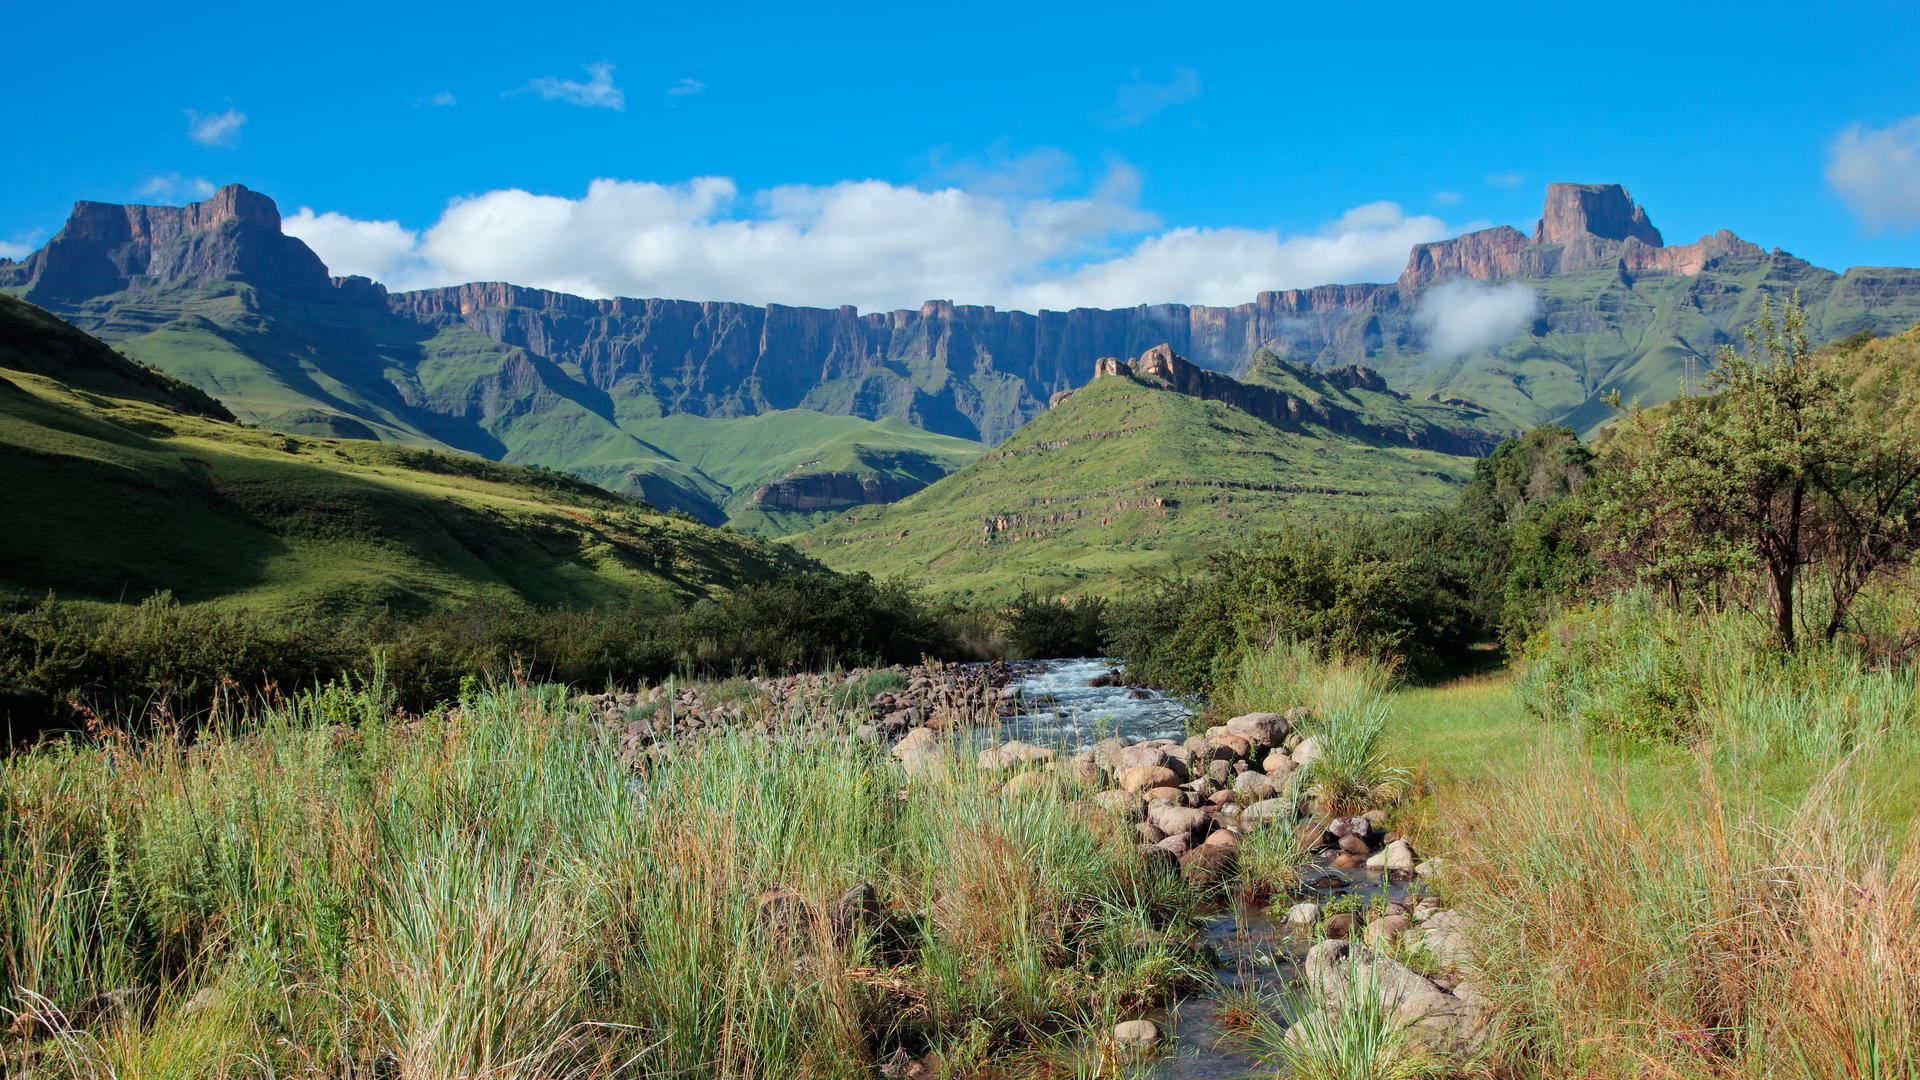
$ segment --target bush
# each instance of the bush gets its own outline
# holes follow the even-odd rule
[[[1253,551],[1216,554],[1194,576],[1148,579],[1131,598],[1114,605],[1109,618],[1111,648],[1136,675],[1179,691],[1211,695],[1220,689],[1245,653],[1289,642],[1302,643],[1322,655],[1358,655],[1404,663],[1420,671],[1458,659],[1486,628],[1468,604],[1469,585],[1423,532],[1440,527],[1433,520],[1351,524],[1283,530]]]
[[[1023,591],[1007,612],[1008,642],[1013,656],[1020,659],[1097,656],[1103,655],[1106,644],[1105,598],[1090,596],[1061,599],[1041,596],[1031,591]]]

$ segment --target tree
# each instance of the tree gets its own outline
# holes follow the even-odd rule
[[[1595,515],[1599,549],[1615,563],[1662,584],[1676,597],[1686,593],[1716,607],[1747,573],[1758,573],[1777,643],[1790,650],[1798,639],[1802,585],[1809,570],[1827,575],[1829,605],[1822,631],[1830,639],[1843,627],[1851,602],[1868,580],[1900,556],[1920,523],[1920,456],[1910,435],[1896,425],[1878,427],[1847,381],[1812,354],[1797,294],[1776,318],[1768,301],[1747,334],[1745,351],[1723,346],[1706,384],[1712,396],[1682,399],[1658,413],[1634,409],[1611,443]]]

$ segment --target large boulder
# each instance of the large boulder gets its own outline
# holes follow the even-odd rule
[[[1057,751],[1018,740],[1012,740],[999,746],[981,750],[977,758],[978,767],[983,770],[994,771],[1007,771],[1025,764],[1046,764],[1058,759]]]
[[[1206,811],[1166,802],[1156,802],[1148,807],[1148,820],[1170,836],[1191,833],[1197,838],[1205,832],[1210,816]]]
[[[1290,726],[1282,714],[1266,712],[1257,712],[1234,717],[1224,724],[1229,733],[1246,736],[1260,747],[1274,747],[1280,745],[1290,730]]]
[[[1478,1050],[1485,1038],[1485,1018],[1482,1012],[1389,957],[1373,953],[1347,940],[1328,940],[1310,948],[1304,967],[1307,984],[1329,1010],[1338,1011],[1348,1008],[1355,993],[1374,992],[1406,1029],[1413,1049],[1439,1053],[1470,1054]]]
[[[1171,787],[1178,783],[1179,779],[1170,769],[1160,765],[1138,765],[1121,768],[1116,777],[1117,781],[1121,788],[1128,792],[1136,793],[1159,787]]]
[[[1089,748],[1095,764],[1109,772],[1116,772],[1122,767],[1121,756],[1123,751],[1131,745],[1131,741],[1125,737],[1114,736],[1096,742]]]
[[[911,731],[891,748],[891,754],[900,760],[909,777],[924,775],[938,768],[944,756],[944,750],[935,732],[926,728],[918,728]]]
[[[1245,806],[1239,813],[1240,820],[1248,826],[1274,824],[1287,824],[1292,822],[1295,810],[1286,798],[1269,798]]]
[[[1089,800],[1096,806],[1123,821],[1138,822],[1144,817],[1144,802],[1138,794],[1120,790],[1109,790],[1094,794]]]

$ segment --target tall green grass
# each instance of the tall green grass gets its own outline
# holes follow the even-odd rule
[[[1920,727],[1920,689],[1912,662],[1884,662],[1850,642],[1809,643],[1786,655],[1769,646],[1765,626],[1742,614],[1701,615],[1667,606],[1643,591],[1564,614],[1529,642],[1516,686],[1524,702],[1542,717],[1569,722],[1593,733],[1684,745],[1711,745],[1718,754],[1749,761],[1795,757],[1826,762],[1890,739],[1908,741]]]
[[[1154,933],[1195,906],[1178,876],[1141,870],[1129,833],[1052,791],[1005,797],[960,763],[908,783],[884,749],[856,740],[715,736],[630,768],[560,688],[506,685],[424,718],[390,716],[378,686],[309,694],[258,720],[207,731],[196,741],[107,739],[45,747],[0,762],[0,963],[16,1033],[6,1052],[53,1075],[513,1077],[864,1077],[895,1050],[955,1063],[1012,1048],[1064,1045],[1074,1033],[1157,1003],[1198,974]],[[832,915],[843,892],[868,882],[892,911],[885,928],[838,933]],[[148,1004],[111,1020],[88,1015],[87,1002],[119,988],[138,988]],[[770,891],[798,898],[762,909]]]
[[[1225,686],[1222,703],[1230,713],[1283,710],[1305,705],[1311,712],[1298,726],[1299,733],[1314,740],[1319,756],[1295,776],[1295,783],[1317,802],[1323,812],[1337,814],[1357,813],[1397,801],[1408,789],[1408,773],[1397,764],[1387,734],[1392,714],[1395,671],[1390,665],[1366,656],[1326,657],[1309,645],[1283,641],[1264,649],[1243,651]]]

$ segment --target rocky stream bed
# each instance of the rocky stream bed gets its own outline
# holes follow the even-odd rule
[[[1171,1008],[1123,1021],[1110,1035],[1117,1054],[1151,1058],[1155,1076],[1196,1080],[1273,1073],[1233,1037],[1234,1010],[1248,992],[1293,1003],[1293,1040],[1312,1011],[1349,1009],[1359,981],[1408,1028],[1412,1049],[1470,1058],[1483,1043],[1487,1021],[1469,974],[1466,917],[1444,906],[1428,886],[1441,861],[1423,858],[1406,839],[1387,832],[1382,812],[1333,817],[1300,796],[1292,780],[1318,756],[1317,740],[1301,730],[1306,710],[1236,716],[1190,736],[1192,713],[1185,703],[1149,688],[1130,686],[1109,660],[1094,659],[895,668],[889,687],[862,700],[847,699],[869,672],[753,680],[753,694],[728,698],[709,687],[659,687],[643,693],[589,697],[629,759],[668,752],[675,741],[715,728],[747,724],[763,732],[803,733],[832,724],[823,702],[860,713],[856,736],[887,744],[910,778],[948,762],[956,738],[975,747],[977,766],[1005,791],[1071,791],[1137,834],[1138,857],[1213,891],[1217,905],[1203,916],[1192,946],[1213,963],[1213,982]],[[1248,836],[1263,828],[1291,828],[1311,856],[1300,888],[1290,895],[1265,895],[1238,888],[1238,851]],[[866,888],[855,904],[880,916],[883,904]],[[922,1073],[899,1061],[882,1073]]]

